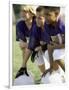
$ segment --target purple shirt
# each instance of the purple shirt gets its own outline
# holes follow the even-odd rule
[[[38,28],[36,24],[35,24],[32,31],[30,39],[28,48],[32,50],[33,50],[38,46],[40,46],[40,41],[42,41],[46,43],[47,44],[49,44],[51,39],[47,32],[46,33],[46,29],[42,30],[39,26]]]
[[[47,32],[50,36],[54,36],[58,34],[65,34],[65,26],[59,19],[55,26],[53,26],[50,24],[45,25],[45,28]]]
[[[29,30],[26,24],[25,25],[25,21],[21,20],[18,22],[17,21],[16,28],[16,40],[19,41],[19,39],[24,40],[22,41],[26,41],[26,37],[30,37],[33,26],[35,24],[35,20],[33,18],[33,21],[31,29]]]

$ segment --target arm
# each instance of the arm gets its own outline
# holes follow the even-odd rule
[[[22,49],[27,48],[28,44],[27,46],[25,34],[23,27],[23,21],[21,21],[17,23],[16,26],[16,40],[19,41],[20,48]]]
[[[53,50],[53,45],[49,44],[47,46],[49,57],[50,65],[50,69],[54,68],[53,67],[53,52],[54,48]]]
[[[24,31],[22,22],[21,21],[17,23],[16,26],[16,41],[22,40],[22,41],[26,42],[25,33]]]
[[[54,43],[53,45],[53,49],[61,49],[65,48],[65,44],[58,44]]]
[[[55,39],[55,41],[53,44],[54,49],[60,49],[65,48],[65,44],[63,43],[64,41],[64,37],[60,34],[58,34]],[[57,44],[56,42],[57,40],[58,42]]]
[[[64,37],[60,34],[56,35],[58,36],[52,36],[52,42],[51,42],[53,45],[53,49],[60,49],[65,48],[64,39]]]

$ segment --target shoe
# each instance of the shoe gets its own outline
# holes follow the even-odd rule
[[[22,75],[25,74],[28,76],[29,76],[29,75],[26,68],[21,67],[18,71],[15,77],[16,78],[17,78]]]
[[[32,63],[34,63],[35,59],[34,59],[36,54],[38,53],[35,51],[33,51],[31,58]]]

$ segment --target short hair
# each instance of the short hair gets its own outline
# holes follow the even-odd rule
[[[60,11],[60,7],[50,6],[44,6],[44,8],[49,10],[52,11],[56,11],[56,10]]]
[[[55,12],[55,13],[57,16],[60,12],[60,7],[50,6],[46,6],[44,7],[45,9],[45,15],[49,12]]]
[[[44,6],[40,6],[36,8],[36,12],[40,12],[44,10]]]
[[[46,6],[40,6],[36,8],[36,12],[43,12],[43,15],[45,15],[45,8],[44,7]]]
[[[39,6],[38,8],[37,6],[36,12],[41,12],[42,10],[45,16],[47,11],[47,10],[51,12],[53,11],[57,14],[55,15],[58,15],[60,11],[60,7],[50,6]]]
[[[21,10],[28,11],[30,11],[34,16],[36,13],[34,7],[31,5],[22,5],[21,8]]]

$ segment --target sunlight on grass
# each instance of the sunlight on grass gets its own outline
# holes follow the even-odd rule
[[[14,24],[13,26],[12,29],[13,27],[12,33],[13,39],[12,37],[13,42],[12,40],[13,44],[12,43],[13,55],[12,66],[13,74],[13,81],[14,79],[16,74],[21,65],[22,61],[22,54],[20,49],[19,44],[16,40],[16,29]],[[39,79],[40,77],[40,72],[38,68],[34,62],[33,64],[29,58],[29,60],[27,64],[28,70],[30,70],[33,74],[35,78],[35,80]]]

